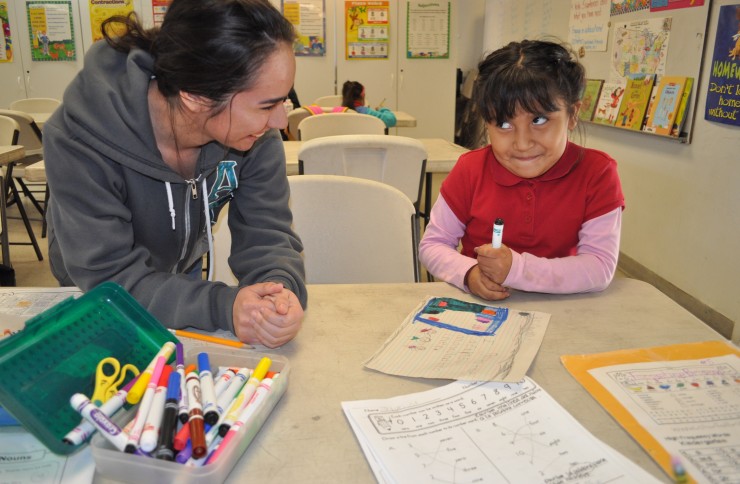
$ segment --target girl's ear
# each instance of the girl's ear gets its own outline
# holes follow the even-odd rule
[[[180,91],[179,95],[181,102],[189,111],[197,113],[204,112],[210,109],[210,104],[209,100],[202,96],[189,93],[184,91]]]
[[[573,112],[569,120],[568,127],[569,130],[573,130],[576,126],[578,121],[578,115],[582,105],[582,101],[577,101],[573,106]]]

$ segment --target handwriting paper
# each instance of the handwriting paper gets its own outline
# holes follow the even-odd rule
[[[63,484],[78,484],[89,483],[93,481],[95,467],[89,446],[70,456],[59,456],[52,453],[39,441],[32,435],[18,427],[8,428],[0,432],[0,483],[14,484],[23,482],[34,483]]]
[[[588,355],[569,355],[561,357],[564,366],[631,435],[668,474],[672,475],[671,457],[678,458],[690,477],[697,482],[718,483],[740,482],[740,361],[738,349],[728,342],[720,341],[702,342],[618,351]]]
[[[649,474],[592,435],[533,380],[525,378],[520,384],[458,381],[429,391],[382,400],[343,402],[342,407],[374,473],[379,482],[415,483],[420,482],[481,482],[584,483],[643,483],[658,482]]]
[[[494,307],[447,298],[428,297],[414,310],[371,358],[365,362],[365,367],[389,374],[414,377],[511,382],[522,381],[540,346],[551,316],[546,313]]]

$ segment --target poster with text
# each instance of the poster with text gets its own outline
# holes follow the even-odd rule
[[[155,27],[161,26],[168,8],[172,1],[173,0],[152,0],[152,5],[153,23]]]
[[[668,52],[672,21],[671,17],[634,20],[614,24],[609,80],[616,81],[637,74],[654,74],[661,75],[665,74],[665,65]]]
[[[592,51],[607,51],[607,45],[609,26],[609,22],[610,0],[572,0],[570,12],[569,33],[569,41],[571,45],[575,50]]]
[[[294,52],[296,56],[326,56],[326,48],[325,41],[326,37],[325,16],[326,9],[325,0],[284,0],[282,4],[282,11],[287,20],[294,26],[298,37],[294,44]]]
[[[91,27],[92,37],[93,42],[103,39],[101,27],[103,21],[113,16],[128,16],[134,9],[133,0],[89,0],[89,7]],[[113,32],[117,34],[123,32]]]
[[[76,61],[76,51],[74,31],[72,20],[72,10],[71,1],[49,1],[45,2],[28,2],[26,5],[30,39],[32,61]]]
[[[390,14],[389,1],[345,1],[345,9],[346,59],[385,59],[389,58],[390,38]]]
[[[13,56],[11,31],[10,28],[8,7],[6,1],[0,1],[0,23],[2,26],[3,33],[0,37],[0,62],[12,62]]]
[[[705,120],[738,126],[740,126],[740,58],[740,4],[720,6],[715,44],[709,76]]]
[[[449,58],[450,18],[450,2],[409,1],[407,5],[407,58]]]

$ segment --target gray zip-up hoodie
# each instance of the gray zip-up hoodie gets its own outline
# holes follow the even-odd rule
[[[44,155],[50,194],[48,214],[50,263],[52,271],[62,285],[75,285],[86,291],[107,280],[119,283],[164,325],[175,328],[193,326],[207,330],[219,328],[233,331],[232,308],[238,289],[221,283],[198,280],[185,274],[207,250],[206,219],[214,223],[223,205],[230,201],[228,222],[232,237],[231,266],[242,286],[267,281],[280,282],[295,293],[305,308],[307,300],[300,240],[291,228],[292,216],[288,206],[289,192],[282,141],[276,129],[266,134],[247,152],[228,150],[216,142],[204,146],[197,164],[195,180],[185,180],[165,164],[156,145],[148,108],[147,91],[152,75],[152,57],[138,48],[127,54],[119,53],[102,41],[94,45],[86,56],[84,68],[66,89],[62,105],[44,126]],[[208,196],[209,218],[205,213],[203,197]],[[208,194],[202,193],[205,178]]]

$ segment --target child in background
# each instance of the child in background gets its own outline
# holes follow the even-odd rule
[[[356,81],[346,81],[343,85],[342,91],[343,99],[342,106],[360,113],[374,116],[382,120],[388,128],[392,127],[396,125],[396,118],[392,111],[387,108],[382,107],[377,110],[365,106],[365,90],[363,85]]]
[[[440,195],[430,214],[431,219],[420,245],[420,259],[434,276],[487,300],[500,300],[508,297],[511,289],[548,293],[573,293],[599,291],[606,288],[612,280],[617,264],[624,199],[615,161],[605,153],[576,145],[568,140],[569,132],[576,127],[581,94],[585,85],[585,71],[569,50],[556,43],[526,40],[511,43],[487,56],[479,65],[479,76],[475,84],[473,99],[486,124],[491,145],[462,155],[441,186]],[[493,248],[491,242],[493,223],[498,217],[504,220],[503,243],[500,248]]]

